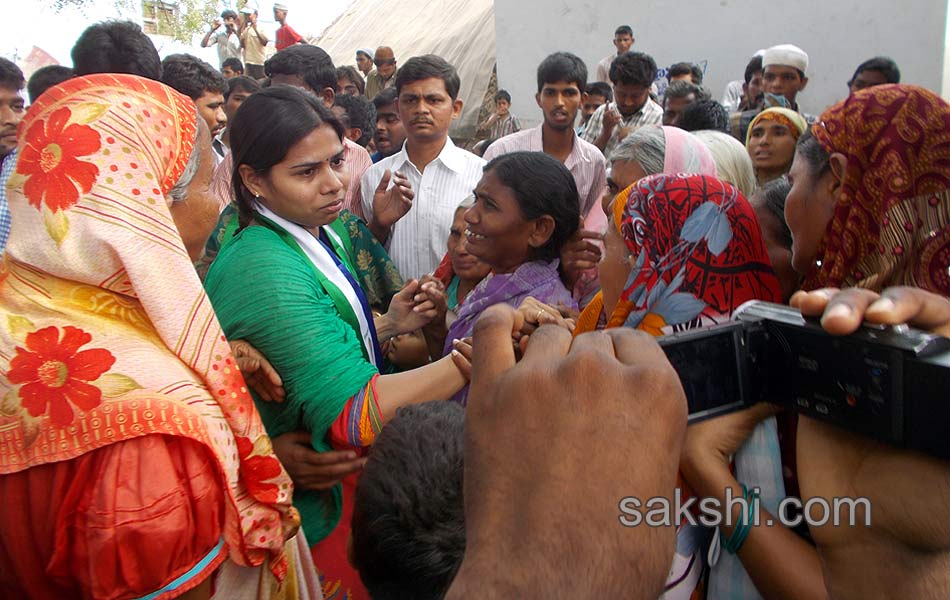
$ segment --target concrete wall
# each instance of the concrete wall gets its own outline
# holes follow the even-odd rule
[[[497,61],[499,87],[509,90],[513,98],[512,112],[528,121],[538,122],[541,114],[535,103],[537,65],[546,55],[559,50],[571,51],[586,61],[592,81],[597,61],[615,51],[611,42],[616,26],[629,23],[636,39],[633,49],[651,54],[661,68],[679,61],[708,61],[705,83],[718,100],[728,80],[741,79],[747,61],[757,49],[781,43],[794,43],[810,54],[809,86],[798,98],[803,111],[815,114],[847,95],[846,83],[859,63],[877,54],[891,56],[901,68],[902,82],[920,85],[939,92],[950,79],[947,51],[948,0],[906,0],[902,2],[884,2],[880,0],[804,0],[767,3],[760,0],[681,0],[674,2],[615,0],[495,0]]]

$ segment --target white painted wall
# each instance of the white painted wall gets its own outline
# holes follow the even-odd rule
[[[675,2],[616,0],[495,0],[498,85],[513,94],[512,112],[528,121],[538,122],[541,114],[535,103],[537,65],[548,54],[561,50],[573,52],[586,61],[592,81],[597,61],[615,51],[612,42],[614,28],[627,23],[634,29],[634,49],[651,54],[661,68],[679,61],[708,61],[705,83],[718,100],[728,80],[741,79],[746,63],[757,49],[781,43],[794,43],[810,54],[809,86],[798,98],[803,111],[815,114],[847,95],[846,83],[859,63],[877,54],[891,56],[900,66],[903,83],[913,83],[937,91],[950,92],[950,61],[948,57],[948,0],[904,0],[899,2],[876,0],[798,0],[794,2],[766,2],[762,0],[679,0]]]

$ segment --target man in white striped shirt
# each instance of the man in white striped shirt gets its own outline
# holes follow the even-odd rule
[[[484,160],[455,146],[448,136],[449,125],[461,112],[462,101],[457,98],[460,84],[456,69],[439,56],[425,55],[409,59],[396,75],[397,109],[406,130],[407,138],[403,150],[371,166],[361,177],[361,193],[364,214],[369,218],[368,227],[387,249],[401,275],[407,279],[417,278],[433,272],[443,257],[456,208],[471,193],[481,177]]]
[[[543,152],[563,162],[574,178],[579,193],[580,213],[585,220],[582,229],[597,234],[602,234],[607,222],[600,201],[606,190],[606,161],[599,148],[576,136],[574,129],[577,114],[583,99],[587,76],[586,66],[578,56],[564,52],[557,52],[545,58],[538,67],[536,101],[543,112],[544,122],[537,127],[508,135],[492,143],[483,156],[488,162],[497,156],[516,151],[532,151]],[[580,278],[581,271],[574,271],[575,261],[562,253],[562,270],[569,285],[575,284],[575,298],[582,301],[595,286],[594,277]],[[581,231],[576,241],[584,249],[597,254],[597,248],[588,248],[581,238],[585,235]],[[575,247],[573,243],[566,245],[566,249]]]
[[[664,110],[650,98],[650,91],[657,74],[657,68],[654,59],[648,55],[638,52],[629,52],[616,58],[610,66],[610,75],[614,92],[614,101],[601,106],[591,117],[585,130],[583,138],[601,149],[608,156],[622,138],[645,125],[661,124]]]

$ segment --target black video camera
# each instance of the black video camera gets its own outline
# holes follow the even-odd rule
[[[833,336],[824,331],[817,321],[804,318],[795,308],[759,301],[743,303],[730,322],[665,336],[657,340],[679,375],[687,397],[690,423],[732,412],[764,400],[876,439],[944,459],[950,459],[950,339],[903,326],[864,326],[849,336]]]

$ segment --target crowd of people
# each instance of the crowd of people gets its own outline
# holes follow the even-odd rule
[[[626,25],[616,28],[613,52],[592,70],[572,52],[554,52],[536,67],[539,126],[523,129],[503,88],[473,150],[455,144],[448,132],[462,109],[459,74],[443,57],[426,53],[398,63],[391,47],[357,49],[354,65],[339,66],[287,25],[287,6],[274,4],[277,52],[270,55],[253,6],[221,13],[200,42],[218,47],[219,68],[186,53],[161,57],[148,37],[133,23],[113,21],[90,25],[72,48],[73,66],[40,68],[27,82],[17,65],[0,57],[0,357],[3,361],[0,457],[0,596],[15,598],[276,598],[327,599],[604,597],[681,599],[944,598],[950,591],[950,531],[941,512],[950,502],[950,465],[763,404],[688,426],[684,387],[654,338],[728,321],[750,299],[793,305],[835,335],[849,334],[866,321],[950,334],[950,107],[931,90],[901,83],[896,63],[880,56],[861,64],[849,82],[849,97],[814,116],[801,113],[797,98],[808,82],[808,54],[786,43],[758,51],[720,101],[712,100],[699,64],[674,63],[660,94],[656,64]],[[716,528],[677,522],[628,528],[618,523],[618,501],[632,495],[645,499],[715,499],[733,517]],[[765,525],[787,498],[867,497],[873,507],[872,527]],[[727,504],[731,496],[761,507],[760,520]]]

